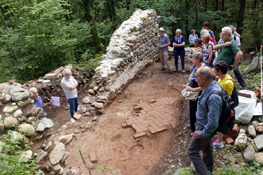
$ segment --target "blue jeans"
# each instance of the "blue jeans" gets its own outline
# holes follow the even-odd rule
[[[70,112],[72,119],[74,114],[76,111],[77,113],[78,103],[78,97],[70,99],[68,99],[68,100],[70,107]]]
[[[180,54],[182,68],[182,70],[186,69],[184,67],[185,62],[184,58],[185,60],[185,50],[184,49],[182,50],[174,50],[174,54],[175,68],[178,69],[178,55]]]

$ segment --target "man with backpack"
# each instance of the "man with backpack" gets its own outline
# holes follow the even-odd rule
[[[195,167],[195,171],[199,174],[205,175],[209,175],[209,170],[212,174],[213,168],[213,153],[212,138],[216,133],[217,129],[219,125],[219,120],[221,116],[223,104],[223,100],[221,96],[217,94],[211,92],[218,91],[223,92],[221,87],[213,78],[214,76],[212,71],[209,67],[205,66],[198,69],[195,75],[198,85],[204,89],[202,93],[198,98],[198,101],[196,115],[196,125],[195,123],[196,130],[187,149],[188,154]],[[201,150],[203,154],[203,160],[201,159],[200,154]]]
[[[216,61],[225,61],[228,65],[228,69],[229,71],[228,73],[229,75],[234,68],[235,71],[236,78],[241,82],[242,80],[244,83],[244,80],[241,74],[238,70],[235,70],[236,69],[238,68],[238,64],[242,57],[243,57],[243,53],[242,52],[237,45],[237,44],[232,37],[232,29],[229,27],[223,27],[222,30],[221,36],[223,41],[216,45],[213,49],[217,51],[219,51],[218,54]],[[243,84],[243,89],[246,89],[246,85]],[[220,48],[220,52],[219,50]]]

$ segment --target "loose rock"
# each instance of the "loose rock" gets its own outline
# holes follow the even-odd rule
[[[36,163],[40,163],[43,158],[47,155],[47,154],[48,153],[43,150],[41,150],[37,155],[36,159],[35,160]]]
[[[11,113],[19,108],[17,107],[19,106],[7,106],[3,109],[3,113]]]
[[[33,126],[29,124],[24,123],[24,124],[19,125],[18,127],[25,135],[29,137],[35,134],[35,130]]]
[[[83,116],[81,114],[77,113],[76,113],[72,116],[76,119],[78,120]]]
[[[19,125],[18,124],[18,120],[16,118],[10,117],[6,117],[4,121],[4,124],[5,128],[9,128],[15,126]]]
[[[263,153],[256,153],[254,157],[255,157],[255,161],[258,163],[263,164]]]
[[[263,149],[263,134],[259,135],[254,139],[254,141],[256,146],[258,150],[259,150]]]
[[[249,136],[253,137],[253,139],[256,135],[256,131],[253,125],[250,125],[248,128],[248,132]]]
[[[54,126],[54,124],[51,119],[46,118],[42,118],[39,123],[37,128],[36,131],[43,131],[47,128],[50,128]]]
[[[54,165],[60,162],[60,161],[63,157],[65,153],[65,146],[62,142],[58,142],[54,149],[51,152],[49,156],[50,162],[53,166]]]
[[[83,113],[87,111],[87,108],[85,106],[79,105],[78,104],[78,109],[76,110],[80,111],[78,110],[82,110]]]
[[[19,110],[15,111],[13,115],[14,117],[15,118],[21,117],[19,116],[22,115],[22,112],[19,108]]]
[[[65,135],[60,137],[59,140],[61,142],[66,145],[71,142],[74,135],[75,134],[71,134],[69,135]]]
[[[255,151],[253,146],[251,145],[250,145],[244,150],[244,154],[243,154],[245,159],[255,160],[254,159]]]
[[[90,101],[89,97],[87,95],[85,98],[84,97],[82,102],[86,104],[88,104]]]

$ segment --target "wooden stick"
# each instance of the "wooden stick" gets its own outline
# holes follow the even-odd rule
[[[80,155],[81,157],[85,166],[88,170],[89,171],[89,175],[91,175],[91,173],[89,167],[87,166],[85,161],[80,150],[79,149]]]

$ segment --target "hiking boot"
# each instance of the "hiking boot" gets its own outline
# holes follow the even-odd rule
[[[173,71],[173,72],[177,72],[177,71],[176,67]]]
[[[213,148],[223,148],[224,146],[223,142],[219,143],[216,141],[216,143],[213,143]]]
[[[182,70],[182,73],[185,73],[185,70]]]
[[[162,71],[167,69],[164,68],[159,69],[162,70]]]
[[[165,72],[170,74],[174,73],[170,70],[168,68]]]

